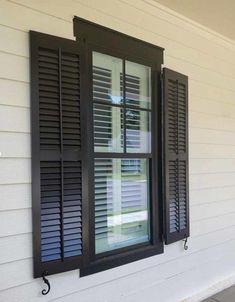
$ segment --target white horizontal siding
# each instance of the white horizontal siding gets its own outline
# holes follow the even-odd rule
[[[0,12],[0,196],[0,270],[2,278],[0,280],[0,301],[9,302],[63,301],[130,302],[146,301],[177,302],[192,296],[235,273],[234,249],[235,245],[235,89],[235,43],[200,28],[184,18],[160,9],[156,2],[149,0],[100,0],[98,5],[96,0],[60,0],[53,4],[48,1],[14,0],[2,0]],[[78,270],[50,277],[52,288],[51,293],[44,298],[40,293],[43,285],[41,280],[33,280],[32,275],[32,247],[30,137],[29,46],[28,31],[34,30],[73,39],[73,28],[72,19],[74,14],[165,48],[164,65],[189,76],[190,192],[191,236],[189,240],[189,249],[186,253],[181,242],[166,247],[163,254],[80,279]]]
[[[0,185],[3,184],[9,184],[14,183],[12,184],[19,183],[30,183],[31,179],[30,166],[30,161],[29,159],[19,158],[0,158]]]
[[[0,118],[0,131],[15,132],[22,132],[29,133],[30,129],[30,116],[29,112],[30,112],[28,108],[18,107],[11,106],[1,105]]]
[[[190,147],[190,154],[191,158],[216,158],[214,159],[219,158],[223,159],[225,158],[230,159],[234,159],[235,157],[235,145],[226,145],[206,144],[202,144],[198,143],[200,144],[191,144]]]
[[[217,201],[219,202],[201,204],[199,205],[191,205],[191,220],[193,225],[194,221],[199,221],[211,218],[212,217],[217,217],[225,215],[231,213],[235,213],[235,208],[233,212],[234,199],[230,199],[232,200]]]
[[[231,118],[235,118],[234,110],[235,102],[231,103],[226,102],[223,100],[216,100],[206,99],[203,97],[195,96],[191,94],[190,96],[190,100],[192,100],[190,104],[190,110],[196,112],[203,112],[226,117]]]
[[[18,183],[20,184],[15,184],[11,183],[13,184],[1,185],[1,196],[0,211],[8,210],[21,209],[30,208],[31,206],[31,186],[30,184],[26,184]]]
[[[29,64],[29,59],[27,58],[18,56],[18,55],[1,52],[0,61],[0,63],[2,67],[0,70],[0,78],[7,79],[11,79],[16,81],[25,82],[29,82],[29,72],[28,68]],[[23,70],[27,71],[22,73],[22,69]]]
[[[0,99],[0,103],[1,105],[16,106],[25,107],[29,108],[29,83],[14,81],[11,79],[5,79],[1,78],[0,81],[0,92],[1,90]]]
[[[24,259],[31,258],[32,256],[32,245],[31,241],[32,235],[31,233],[26,233],[28,234],[23,233],[23,234],[2,237],[0,241],[0,264],[4,264],[4,262],[7,268],[7,263]]]
[[[226,188],[230,187],[235,186],[235,172],[233,173],[224,173],[204,174],[196,174],[190,175],[189,180],[190,189],[193,190],[198,189],[213,188],[218,188],[218,187],[222,188],[226,187]]]
[[[0,148],[2,155],[3,158],[30,158],[31,154],[30,147],[30,133],[2,132],[0,132]]]
[[[210,144],[219,145],[223,145],[234,146],[235,144],[234,137],[234,133],[231,131],[226,131],[213,129],[209,129],[192,127],[189,130],[190,136],[189,134],[189,139],[190,143],[198,143],[210,145]],[[191,144],[190,147],[191,149]]]
[[[21,31],[18,29],[16,29],[4,26],[3,26],[1,22],[0,41],[0,51],[6,53],[13,54],[24,57],[28,57],[29,55],[29,45],[28,34],[25,32]]]
[[[193,205],[211,203],[219,201],[227,200],[231,199],[231,200],[235,199],[235,187],[233,186],[227,186],[223,187],[206,188],[202,189],[192,189],[190,192],[190,203],[193,207]]]
[[[235,172],[235,159],[220,158],[214,159],[206,158],[206,160],[204,159],[190,159],[191,174],[197,174],[216,173],[231,173]]]
[[[194,221],[191,225],[191,236],[196,237],[198,237],[212,233],[216,233],[216,232],[225,230],[230,228],[230,227],[235,225],[234,223],[235,213],[227,213],[223,215],[218,215],[216,216],[198,220],[199,221]]]
[[[2,0],[1,3],[0,17],[0,21],[1,25],[15,29],[21,31],[27,32],[30,30],[42,31],[43,32],[53,34],[64,37],[73,38],[73,28],[71,27],[72,21],[72,17],[69,21],[55,17],[52,13],[52,15],[47,14],[39,10],[35,10],[27,7],[23,5],[23,2],[18,4],[11,1]]]
[[[32,231],[31,220],[31,210],[29,209],[18,209],[20,210],[2,211],[0,213],[0,238],[3,237],[10,236],[18,234],[22,234],[27,233]]]

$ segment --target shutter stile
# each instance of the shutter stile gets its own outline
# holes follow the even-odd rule
[[[167,244],[183,239],[189,236],[189,226],[188,173],[188,90],[188,79],[186,76],[165,68],[164,69],[164,84],[163,99],[164,116],[165,152],[165,234],[166,245]]]
[[[82,238],[82,164],[83,160],[81,131],[80,106],[80,64],[79,51],[77,42],[42,34],[31,32],[31,48],[32,64],[31,68],[32,102],[32,160],[33,214],[34,240],[34,277],[40,277],[46,271],[51,274],[77,268],[81,265],[83,245]]]

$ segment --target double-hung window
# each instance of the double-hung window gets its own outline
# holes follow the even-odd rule
[[[80,273],[84,275],[162,252],[162,246],[160,231],[160,206],[161,148],[159,143],[161,134],[160,127],[160,107],[161,103],[160,94],[160,80],[163,49],[123,35],[119,33],[89,24],[83,27],[83,21],[75,18],[75,34],[81,44],[81,52],[85,57],[83,81],[87,83],[83,93],[87,98],[87,114],[85,118],[89,142],[87,142],[89,178],[88,182],[89,192],[87,196],[90,204],[87,208],[89,224],[88,226],[89,240],[87,244],[88,253],[84,258],[85,264]],[[149,56],[156,57],[152,61]]]
[[[94,164],[95,194],[94,198],[95,204],[95,249],[97,254],[133,245],[150,242],[150,190],[151,138],[151,68],[146,66],[97,52],[93,52],[93,113],[94,135]]]
[[[34,273],[35,277],[79,268],[82,276],[155,255],[163,252],[163,236],[167,244],[188,236],[187,146],[187,77],[166,69],[164,79],[162,75],[163,49],[156,46],[108,29],[78,18],[74,18],[74,30],[76,41],[31,32],[31,84],[32,106],[32,146]]]

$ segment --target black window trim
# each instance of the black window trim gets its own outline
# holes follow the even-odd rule
[[[91,138],[86,141],[86,147],[88,151],[86,155],[87,162],[86,176],[83,172],[83,179],[88,185],[85,191],[83,191],[83,200],[88,201],[83,203],[83,221],[89,221],[89,223],[83,224],[84,228],[83,247],[83,264],[80,270],[80,277],[142,259],[158,254],[163,253],[163,245],[162,236],[163,230],[162,203],[162,185],[161,181],[162,169],[162,162],[161,97],[161,66],[163,62],[163,49],[154,45],[126,35],[77,17],[74,17],[74,32],[80,48],[81,64],[81,99],[86,100],[86,113],[83,117],[83,125],[87,125],[86,130]],[[150,186],[151,192],[150,208],[151,222],[151,242],[127,247],[116,250],[99,255],[95,255],[94,214],[94,169],[93,160],[94,156],[93,143],[93,117],[92,84],[92,51],[96,51],[148,66],[152,67],[152,110],[154,118],[152,120],[152,157]]]

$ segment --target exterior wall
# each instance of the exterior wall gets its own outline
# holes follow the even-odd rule
[[[179,15],[160,6],[154,0],[72,0],[44,1],[22,0],[0,0],[0,195],[0,302],[50,301],[109,302],[155,301],[168,302],[197,301],[235,281],[235,259],[234,255],[235,243],[235,161],[235,43],[204,28]],[[107,271],[79,279],[79,271],[73,271],[51,276],[51,293],[45,297],[40,294],[43,284],[41,279],[33,280],[32,275],[31,191],[30,158],[30,122],[29,57],[28,33],[30,29],[73,39],[73,28],[72,19],[74,15],[81,17],[158,45],[165,48],[165,66],[189,75],[190,123],[190,192],[191,234],[188,251],[184,251],[182,242],[165,247],[164,254],[149,258]]]

